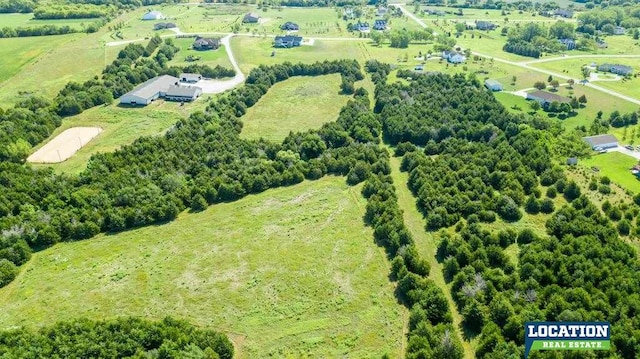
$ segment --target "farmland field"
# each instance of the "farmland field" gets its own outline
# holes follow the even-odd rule
[[[389,270],[384,252],[374,244],[372,230],[363,226],[364,200],[360,195],[360,186],[348,187],[342,177],[328,177],[320,180],[272,190],[231,203],[218,204],[199,214],[184,214],[172,223],[133,230],[115,235],[101,235],[91,240],[61,244],[35,254],[13,283],[0,290],[0,321],[2,329],[24,324],[29,327],[46,325],[58,320],[80,317],[96,319],[127,315],[137,315],[159,320],[167,315],[183,318],[197,325],[228,332],[236,344],[238,358],[279,357],[380,357],[387,352],[392,357],[400,357],[404,308],[393,297],[393,286],[387,278]]]
[[[245,138],[254,139],[263,138],[273,141],[280,142],[292,131],[297,132],[320,127],[323,123],[335,121],[338,116],[340,110],[348,100],[349,96],[339,94],[341,79],[339,74],[311,77],[295,77],[276,84],[259,101],[256,105],[250,108],[242,119],[244,125],[241,136]]]
[[[49,138],[53,138],[68,128],[83,126],[99,127],[103,129],[101,134],[83,147],[71,157],[63,162],[54,164],[38,165],[34,164],[35,167],[52,167],[58,172],[68,172],[77,173],[85,168],[91,155],[98,152],[111,152],[129,143],[142,136],[156,135],[164,132],[180,119],[187,117],[190,112],[199,109],[204,109],[206,104],[203,98],[193,103],[182,106],[174,102],[157,101],[145,107],[120,107],[115,103],[109,106],[101,106],[90,109],[78,115],[64,119],[62,126],[56,129]],[[45,144],[48,140],[41,144]]]

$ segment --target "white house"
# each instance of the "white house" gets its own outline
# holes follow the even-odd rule
[[[164,16],[158,11],[150,11],[143,15],[142,20],[157,20],[164,19]]]
[[[442,58],[447,60],[448,62],[456,64],[462,63],[466,61],[466,57],[462,54],[458,52],[454,51],[443,51],[442,54]]]

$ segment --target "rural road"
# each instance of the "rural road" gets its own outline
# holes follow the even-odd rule
[[[220,93],[233,88],[241,84],[245,81],[245,77],[240,69],[231,49],[230,42],[230,38],[234,35],[227,35],[221,39],[221,42],[224,46],[228,57],[236,73],[236,74],[232,79],[223,81],[219,80],[207,79],[199,81],[195,85],[203,89],[203,93],[212,94]]]

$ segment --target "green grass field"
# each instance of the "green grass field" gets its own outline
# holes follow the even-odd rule
[[[10,28],[25,27],[38,27],[46,25],[63,26],[68,26],[73,29],[82,30],[86,25],[90,25],[98,19],[75,19],[43,20],[35,19],[32,13],[25,14],[13,13],[9,14],[0,14],[0,23],[4,29],[4,27]]]
[[[191,38],[177,38],[172,41],[181,49],[169,63],[169,65],[182,66],[186,66],[195,63],[208,65],[212,67],[219,65],[226,68],[233,68],[228,58],[224,44],[219,49],[215,50],[199,51],[193,50],[192,45],[195,39]],[[188,55],[200,57],[201,59],[195,62],[190,62],[184,61]]]
[[[595,155],[588,159],[585,159],[580,162],[581,165],[587,168],[594,166],[599,168],[599,174],[602,176],[608,176],[611,180],[613,182],[635,193],[640,193],[640,181],[634,175],[630,173],[630,168],[637,164],[638,160],[624,154],[617,152],[610,152],[608,153],[599,155]]]
[[[142,228],[114,235],[100,235],[88,241],[61,244],[35,254],[13,282],[0,290],[0,327],[22,326],[36,327],[71,318],[84,317],[94,319],[133,315],[157,320],[170,315],[188,320],[197,325],[227,332],[235,342],[238,358],[330,357],[379,358],[385,353],[400,358],[404,309],[393,296],[393,285],[388,279],[389,268],[383,250],[374,244],[372,230],[363,226],[365,200],[360,196],[360,187],[348,187],[343,177],[327,177],[320,180],[272,190],[231,203],[214,205],[200,214],[183,214],[175,221],[165,225]]]
[[[92,154],[110,152],[132,142],[139,137],[160,134],[168,129],[180,119],[188,116],[191,111],[202,110],[206,107],[206,101],[202,98],[193,103],[182,106],[174,102],[157,101],[145,107],[119,107],[116,102],[109,106],[100,106],[87,110],[81,114],[64,119],[63,124],[48,138],[53,138],[68,128],[83,126],[103,128],[103,132],[78,151],[70,158],[60,163],[52,164],[34,164],[35,167],[52,167],[58,172],[78,173],[85,168]],[[40,146],[35,147],[33,151],[44,145],[48,140],[42,142]]]
[[[281,142],[291,131],[296,132],[320,127],[324,123],[337,120],[340,109],[347,103],[349,96],[339,94],[341,79],[339,74],[311,77],[294,77],[273,86],[266,95],[262,97],[256,105],[250,108],[242,119],[244,126],[240,137],[252,139],[264,138],[271,141]]]

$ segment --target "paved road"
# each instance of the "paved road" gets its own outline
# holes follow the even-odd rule
[[[626,149],[626,148],[621,145],[617,145],[619,146],[616,148],[607,149],[608,152],[619,152],[637,159],[640,160],[640,152]]]

